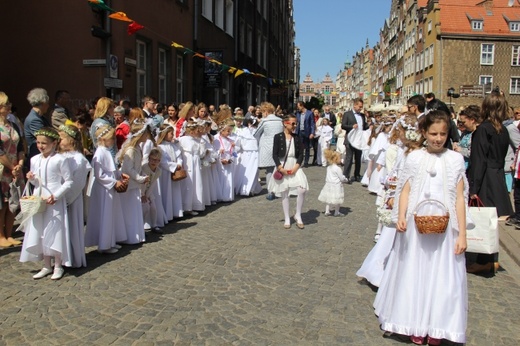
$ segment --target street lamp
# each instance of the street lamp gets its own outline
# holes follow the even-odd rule
[[[450,106],[452,106],[452,98],[459,98],[461,94],[455,93],[455,89],[452,87],[450,87],[447,92],[447,96],[450,97]]]

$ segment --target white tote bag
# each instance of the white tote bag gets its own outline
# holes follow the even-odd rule
[[[485,254],[499,253],[499,242],[498,219],[497,212],[495,207],[484,207],[479,198],[477,202],[480,206],[469,206],[469,215],[476,227],[467,230],[467,252]]]

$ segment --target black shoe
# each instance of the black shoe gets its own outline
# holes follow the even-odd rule
[[[520,220],[517,219],[513,217],[510,217],[506,220],[505,225],[512,226],[520,226]]]
[[[520,230],[520,224],[518,224],[514,226],[516,230]]]
[[[352,183],[352,178],[347,178],[347,184],[351,185]]]
[[[162,229],[158,227],[155,227],[151,229],[151,232],[158,234],[163,234],[163,233]]]
[[[362,181],[362,177],[361,176],[357,176],[355,179],[356,182],[361,182]]]

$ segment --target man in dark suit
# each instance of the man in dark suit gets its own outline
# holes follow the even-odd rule
[[[299,101],[297,105],[298,112],[296,112],[297,120],[297,127],[295,132],[302,140],[305,152],[304,155],[304,166],[307,167],[308,165],[310,155],[311,139],[314,138],[315,130],[315,124],[314,117],[311,111],[306,109],[303,102]]]
[[[324,107],[324,112],[321,116],[322,118],[326,118],[330,120],[330,126],[334,129],[336,125],[337,121],[335,114],[332,112],[331,112],[329,104]]]
[[[348,140],[348,134],[351,130],[359,128],[364,130],[368,129],[368,126],[365,115],[361,113],[363,106],[363,100],[360,98],[355,98],[353,105],[353,109],[344,113],[341,126],[346,132],[345,140],[346,154],[343,173],[349,180],[351,184],[354,180],[360,182],[362,178],[360,174],[362,151],[353,147]],[[353,158],[355,161],[354,176],[350,177],[351,168],[352,168]]]

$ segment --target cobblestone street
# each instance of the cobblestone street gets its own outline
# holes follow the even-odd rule
[[[100,255],[92,248],[87,255],[88,268],[68,269],[64,278],[54,283],[49,277],[37,281],[30,277],[41,268],[41,263],[23,263],[18,262],[20,247],[0,250],[2,298],[0,305],[0,345],[215,345],[402,345],[403,341],[383,337],[372,308],[375,292],[356,277],[355,273],[372,246],[376,222],[374,207],[375,198],[357,183],[345,186],[345,202],[341,208],[346,217],[327,217],[323,215],[324,206],[316,199],[324,183],[325,167],[310,167],[305,170],[311,189],[306,198],[303,218],[306,228],[300,231],[294,223],[290,230],[283,229],[283,214],[280,200],[268,201],[264,195],[240,199],[231,204],[220,204],[197,216],[170,223],[162,236],[150,234],[146,243],[139,246],[126,246],[115,255]],[[468,345],[520,345],[520,278],[516,264],[501,254],[502,270],[493,278],[468,275],[470,308],[468,324]],[[291,198],[291,209],[297,201]]]

